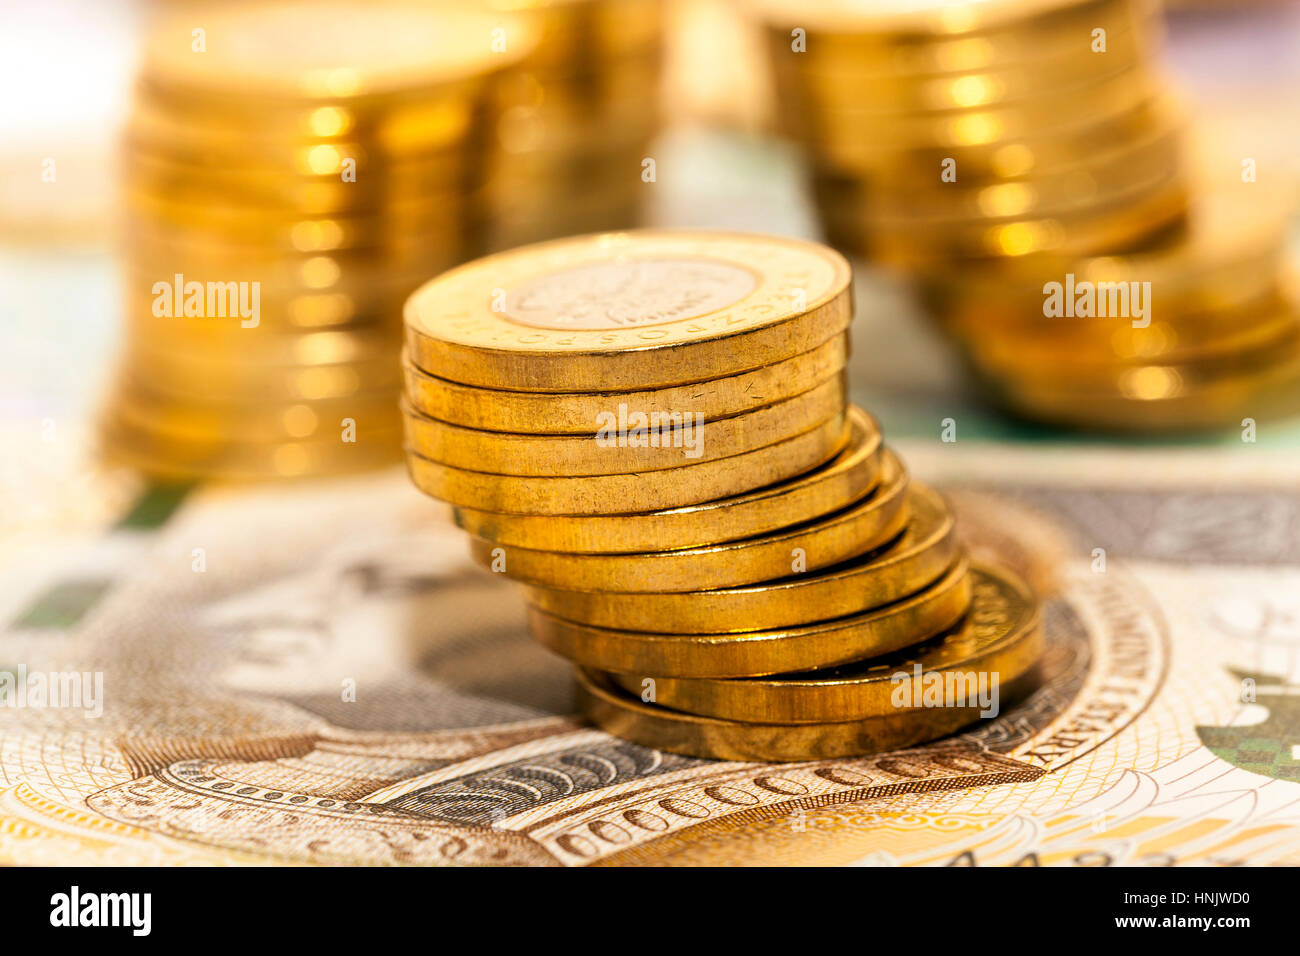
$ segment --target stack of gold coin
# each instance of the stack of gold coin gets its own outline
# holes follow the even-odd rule
[[[995,259],[1046,251],[1063,254],[1121,249],[1180,219],[1186,191],[1179,153],[1180,117],[1151,61],[1159,36],[1157,7],[1146,0],[987,0],[983,2],[861,3],[839,2],[809,8],[779,0],[757,0],[765,27],[784,128],[804,142],[812,162],[813,186],[827,231],[835,245],[912,269],[946,264],[955,259]]]
[[[534,52],[500,84],[500,104],[488,191],[493,211],[490,244],[500,250],[557,236],[624,228],[637,224],[647,181],[657,173],[644,165],[650,142],[660,126],[658,97],[664,56],[664,0],[492,0],[494,7],[527,16],[540,38]]]
[[[147,41],[124,145],[126,337],[124,361],[103,421],[103,442],[110,457],[160,477],[252,480],[351,470],[400,458],[401,306],[421,280],[481,252],[482,170],[498,76],[531,48],[531,27],[502,14],[457,12],[406,4],[327,1],[198,8],[162,20]]]
[[[1284,254],[1287,214],[1293,208],[1284,191],[1242,182],[1229,189],[1195,196],[1186,229],[1131,254],[1080,258],[1030,257],[994,275],[969,272],[930,276],[921,286],[925,300],[992,396],[1007,409],[1029,419],[1114,431],[1166,431],[1255,426],[1300,412],[1300,305],[1293,266]]]
[[[846,404],[844,371],[852,304],[848,262],[824,246],[797,240],[743,234],[635,231],[558,240],[501,253],[453,270],[420,288],[406,304],[406,435],[409,470],[420,489],[449,503],[480,564],[524,582],[534,637],[575,663],[582,705],[596,724],[639,743],[685,754],[732,759],[799,760],[908,746],[952,732],[1028,686],[1042,643],[1036,599],[1003,568],[971,565],[955,535],[953,516],[943,497],[911,478],[867,412]]]
[[[1158,8],[1145,0],[1007,0],[823,5],[808,13],[779,0],[758,0],[787,126],[806,146],[825,230],[837,246],[905,270],[990,397],[1017,415],[1068,426],[1140,431],[1215,427],[1285,412],[1297,382],[1296,305],[1280,294],[1281,202],[1251,180],[1206,197],[1189,185],[1178,109],[1154,65],[1160,38]]]

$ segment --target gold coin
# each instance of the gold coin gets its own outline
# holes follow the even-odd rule
[[[1095,150],[1098,143],[1121,143],[1150,136],[1181,109],[1167,92],[1159,94],[1113,114],[1064,119],[1065,125],[1029,131],[1018,137],[1004,137],[957,146],[944,146],[932,143],[902,144],[885,140],[873,144],[866,141],[854,144],[852,150],[825,148],[811,144],[813,165],[820,177],[839,176],[852,183],[865,176],[914,179],[918,170],[939,170],[946,159],[952,161],[959,173],[959,181],[976,182],[1034,175],[1043,178],[1067,174]]]
[[[400,386],[400,374],[393,358],[345,360],[331,363],[255,365],[232,356],[214,358],[197,352],[150,350],[138,342],[130,342],[123,358],[123,367],[132,377],[152,389],[166,394],[218,401],[238,401],[315,400],[346,397],[369,391],[392,389],[395,397]]]
[[[852,211],[866,223],[923,221],[927,224],[1075,214],[1084,204],[1105,203],[1112,197],[1130,194],[1135,184],[1166,180],[1180,168],[1181,125],[1169,124],[1140,141],[1123,143],[1115,149],[1098,151],[1065,173],[998,181],[942,184],[937,169],[914,170],[909,174],[891,177],[888,188],[869,188],[862,182],[850,190],[830,183],[817,190],[820,204]]]
[[[645,230],[562,239],[495,255],[447,272],[418,290],[406,305],[407,348],[415,365],[461,383],[533,391],[573,391],[657,388],[737,374],[806,352],[844,331],[851,317],[850,270],[841,256],[822,246],[798,240],[739,234]]]
[[[840,454],[817,469],[747,494],[674,509],[626,514],[572,515],[568,516],[501,514],[460,507],[452,509],[456,523],[472,535],[504,546],[516,545],[544,550],[583,553],[645,552],[681,549],[753,537],[839,511],[877,487],[883,462],[880,426],[861,408],[850,406],[848,418],[852,432],[849,444]]]
[[[827,229],[838,245],[856,248],[891,265],[907,268],[924,268],[962,258],[995,258],[1047,253],[1070,256],[1096,255],[1100,250],[1124,251],[1180,222],[1187,207],[1187,187],[1180,176],[1113,205],[1094,208],[1071,218],[1050,217],[995,223],[969,223],[962,226],[937,230],[931,225],[916,223],[873,229],[860,222],[846,222],[829,208],[822,209]]]
[[[869,496],[843,511],[812,522],[759,537],[682,550],[629,554],[572,554],[523,548],[505,548],[481,539],[471,539],[471,555],[489,569],[502,558],[507,576],[550,588],[646,592],[689,591],[731,587],[782,578],[806,569],[827,567],[880,546],[902,532],[909,516],[906,474],[898,460],[886,452],[883,484]]]
[[[351,171],[397,162],[429,161],[478,144],[471,142],[479,103],[471,93],[458,91],[426,103],[410,104],[382,115],[360,114],[338,105],[319,106],[297,113],[196,114],[189,98],[180,98],[170,106],[142,86],[133,102],[123,139],[131,151],[141,150],[206,167],[215,167],[221,159],[234,169],[273,166],[302,173],[332,173],[338,178],[351,161]],[[296,127],[320,126],[322,120],[329,125],[328,134],[318,130],[296,135]]]
[[[824,383],[843,369],[849,350],[848,335],[841,335],[804,354],[751,372],[683,386],[628,392],[572,393],[535,393],[466,386],[430,375],[405,360],[404,371],[407,398],[415,410],[431,418],[471,428],[531,434],[592,434],[596,430],[598,416],[622,405],[651,415],[691,409],[710,422],[780,402]]]
[[[922,485],[914,485],[910,493],[910,515],[903,534],[878,549],[816,573],[790,574],[752,586],[675,593],[602,591],[597,587],[567,590],[530,586],[527,590],[530,603],[562,620],[556,627],[572,622],[627,632],[702,634],[781,628],[855,615],[926,588],[952,566],[960,551],[951,511],[938,493]],[[903,484],[902,472],[884,475],[883,495]]]
[[[321,438],[337,439],[351,429],[377,430],[394,434],[400,427],[396,392],[362,393],[348,398],[287,404],[263,402],[219,402],[208,398],[186,399],[155,392],[124,377],[112,394],[109,405],[118,420],[159,434],[189,439],[231,440],[241,442],[264,442],[302,440]]]
[[[372,244],[387,232],[422,234],[437,229],[452,229],[477,211],[471,199],[449,193],[410,198],[399,204],[394,202],[381,210],[363,210],[358,213],[318,216],[291,209],[269,209],[263,205],[238,205],[229,200],[219,203],[213,200],[188,201],[173,194],[165,195],[138,190],[127,190],[126,198],[134,216],[149,220],[159,229],[175,227],[190,231],[201,231],[216,237],[228,236],[237,241],[251,236],[263,241],[281,234],[296,242],[302,242],[301,231],[328,229],[337,231],[333,246]]]
[[[716,719],[783,724],[825,723],[878,718],[902,711],[922,711],[930,707],[963,707],[976,702],[998,712],[1000,685],[1014,681],[1034,668],[1044,649],[1039,603],[1024,583],[1004,569],[976,566],[972,571],[972,602],[965,619],[949,632],[900,651],[819,672],[736,679],[654,677],[653,682],[656,705]],[[625,674],[612,677],[626,691],[640,693],[643,675]]]
[[[788,37],[769,37],[778,95],[789,93],[792,102],[816,109],[860,105],[876,109],[927,112],[1004,105],[1047,95],[1068,96],[1069,86],[1110,77],[1146,60],[1151,38],[1148,32],[1124,31],[1108,34],[1106,56],[1078,57],[1078,35],[1070,37],[1066,47],[1040,49],[1034,59],[1013,63],[988,63],[955,72],[917,72],[904,69],[882,70],[880,62],[863,58],[839,63],[811,60],[801,55],[792,56]]]
[[[1010,139],[1067,132],[1080,124],[1082,117],[1098,119],[1123,115],[1159,95],[1159,78],[1144,69],[1135,69],[1070,91],[1071,110],[1061,110],[1059,98],[1050,97],[1037,101],[938,113],[873,113],[863,110],[827,110],[785,119],[785,125],[798,131],[801,125],[805,137],[811,137],[832,161],[853,166],[880,150],[882,142],[895,149],[922,146],[959,147],[982,146]]]
[[[182,239],[166,230],[144,228],[137,225],[122,243],[130,267],[128,293],[158,295],[153,285],[160,281],[174,281],[178,272],[184,281],[257,282],[270,300],[290,292],[347,292],[357,296],[365,289],[386,290],[420,275],[420,282],[443,261],[448,261],[465,246],[465,237],[455,237],[427,248],[413,248],[396,255],[391,249],[375,248],[296,253],[244,247],[235,243],[212,240]]]
[[[960,328],[985,329],[995,325],[1018,337],[1042,332],[1065,342],[1098,331],[1108,339],[1112,333],[1101,319],[1084,320],[1073,315],[1045,316],[1045,284],[1056,281],[1064,289],[1069,275],[1080,290],[1083,283],[1150,282],[1151,298],[1160,305],[1151,317],[1155,322],[1177,313],[1185,330],[1191,325],[1238,324],[1234,311],[1263,304],[1276,295],[1288,214],[1294,202],[1294,190],[1260,186],[1247,189],[1198,189],[1188,210],[1186,227],[1163,241],[1126,254],[1074,259],[1045,256],[1009,261],[992,276],[983,271],[957,270],[925,277],[923,293],[929,306]]]
[[[833,2],[812,7],[783,0],[760,0],[754,6],[761,22],[766,23],[773,49],[791,53],[791,29],[801,27],[807,36],[806,55],[811,64],[879,64],[881,71],[926,73],[972,71],[994,66],[1032,62],[1045,57],[1045,49],[1055,56],[1075,52],[1082,56],[1089,52],[1093,28],[1103,27],[1108,35],[1136,29],[1159,30],[1158,8],[1145,0],[994,0],[977,3],[896,3],[869,4]]]
[[[243,328],[242,323],[255,321],[256,316],[245,319],[239,313],[227,317],[191,316],[171,316],[171,332],[165,337],[132,343],[129,351],[154,357],[161,361],[173,360],[192,366],[219,366],[241,365],[252,375],[272,373],[275,367],[336,364],[353,362],[386,361],[396,376],[398,372],[396,333],[390,329],[363,327],[356,329],[328,329],[290,334],[258,324]],[[230,351],[214,351],[192,346],[186,334],[192,330],[199,334],[212,325],[240,328],[243,346],[237,353]],[[172,304],[179,304],[173,295]],[[187,297],[182,290],[181,301]]]
[[[835,758],[903,750],[949,735],[981,720],[979,707],[904,711],[884,717],[838,723],[789,725],[726,721],[676,712],[664,707],[646,704],[617,687],[603,675],[577,668],[575,674],[580,709],[591,722],[609,733],[650,748],[708,759],[774,762],[818,761]],[[1032,673],[1000,690],[1001,699],[1008,704],[1028,694],[1036,684]]]
[[[1264,366],[1245,370],[1230,371],[1189,381],[1183,378],[1185,367],[1141,366],[1128,370],[1113,389],[1084,389],[1047,381],[1004,378],[988,383],[994,399],[1021,417],[1072,427],[1120,432],[1181,431],[1240,428],[1245,417],[1260,423],[1280,422],[1300,412],[1300,351],[1293,345],[1278,350]]]
[[[454,468],[408,453],[408,467],[415,485],[430,495],[455,505],[484,511],[540,515],[603,515],[677,508],[746,493],[791,478],[831,460],[847,443],[849,436],[845,416],[838,415],[810,431],[782,442],[729,458],[681,466],[660,477],[631,474],[576,477],[529,477],[500,475]]]
[[[831,667],[908,647],[954,626],[969,609],[971,590],[967,559],[961,554],[947,572],[923,589],[862,613],[810,625],[739,632],[688,634],[604,629],[562,621],[530,605],[529,611],[530,631],[546,647],[585,666],[628,674],[655,674],[664,677],[701,678],[734,678],[795,672]]]
[[[463,246],[464,239],[454,223],[425,224],[412,231],[390,228],[377,219],[303,216],[290,218],[280,226],[226,231],[197,222],[161,219],[141,210],[134,210],[128,215],[126,238],[160,241],[171,248],[174,258],[201,257],[208,249],[226,247],[230,254],[271,258],[287,254],[317,254],[347,251],[361,251],[399,261],[405,256],[421,256],[426,262],[451,262]]]
[[[361,148],[349,154],[333,144],[300,148],[283,157],[244,157],[238,164],[219,154],[203,153],[178,156],[177,151],[143,144],[127,135],[122,156],[122,175],[129,185],[168,195],[187,195],[208,201],[218,201],[225,195],[238,202],[309,212],[329,212],[372,207],[382,202],[417,195],[439,195],[472,187],[481,177],[481,157],[464,145],[411,158],[391,159],[372,155]],[[355,182],[342,179],[348,160],[355,161]]]
[[[1081,348],[1077,340],[1058,341],[1049,336],[1011,340],[987,335],[966,344],[970,358],[989,374],[1033,380],[1053,379],[1069,385],[1117,384],[1139,367],[1163,368],[1189,383],[1217,374],[1226,366],[1267,364],[1279,348],[1294,338],[1300,326],[1291,308],[1276,306],[1253,321],[1249,314],[1241,316],[1239,329],[1176,344],[1158,351],[1155,343],[1146,347],[1141,355],[1122,354],[1117,347]],[[1109,323],[1118,328],[1106,345],[1125,346],[1150,340],[1137,337],[1152,330],[1150,325],[1135,330],[1130,319],[1120,318]],[[1177,341],[1177,317],[1156,329],[1156,334]],[[1165,326],[1173,331],[1161,333]]]
[[[359,427],[355,441],[327,440],[244,443],[233,439],[192,440],[162,435],[113,418],[111,408],[99,434],[102,451],[107,460],[164,480],[218,480],[240,482],[347,473],[392,465],[400,459],[400,442],[396,432],[371,432]]]
[[[611,406],[592,423],[589,435],[536,435],[486,431],[440,422],[404,408],[408,448],[425,458],[458,467],[501,474],[544,476],[576,476],[658,472],[699,462],[714,461],[775,444],[805,432],[845,411],[847,385],[843,372],[802,395],[734,416],[705,422],[701,413],[685,408],[652,417],[643,410],[621,403]]]
[[[530,53],[538,34],[524,21],[494,13],[402,4],[372,4],[332,1],[327,6],[302,0],[269,7],[227,7],[205,11],[201,36],[196,36],[193,14],[177,14],[163,21],[149,36],[143,51],[142,72],[153,87],[203,103],[205,109],[245,110],[251,98],[262,111],[312,100],[349,103],[386,98],[427,96],[429,90],[507,67]],[[505,51],[494,42],[504,35]]]
[[[263,284],[258,295],[257,327],[271,337],[285,337],[317,331],[352,331],[383,329],[392,337],[392,349],[400,349],[400,308],[405,296],[420,280],[403,281],[401,276],[393,276],[390,281],[369,289],[358,289],[354,282],[327,290],[287,289]],[[177,334],[185,320],[166,314],[154,315],[158,294],[152,293],[157,276],[141,276],[138,266],[128,268],[123,280],[127,293],[124,315],[131,334],[165,340]],[[239,313],[238,280],[233,280],[237,294],[224,300],[235,303],[236,312],[232,321],[200,321],[197,316],[182,327],[186,341],[207,343],[214,347],[244,347],[250,343],[249,329],[240,325],[244,320]],[[166,285],[174,287],[174,275],[166,277]],[[206,286],[203,303],[206,311]],[[251,307],[251,298],[244,303]]]

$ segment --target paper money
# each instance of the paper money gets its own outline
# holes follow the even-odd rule
[[[1190,493],[1152,509],[1142,491],[1039,486],[955,496],[960,508],[997,500],[1005,512],[1056,520],[1070,556],[1061,570],[1062,591],[1048,606],[1049,651],[1041,690],[982,729],[904,753],[780,766],[704,761],[657,753],[582,726],[573,716],[568,669],[526,638],[521,600],[500,577],[471,567],[455,530],[395,472],[293,489],[152,495],[123,523],[5,568],[0,664],[44,681],[48,694],[11,689],[0,711],[0,859],[13,863],[358,863],[575,865],[678,864],[1043,865],[1300,863],[1300,718],[1295,647],[1300,634],[1300,560],[1291,537],[1267,529],[1300,523],[1300,495],[1258,490],[1217,499]]]

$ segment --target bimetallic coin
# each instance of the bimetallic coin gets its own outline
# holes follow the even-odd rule
[[[844,416],[838,416],[810,431],[779,443],[732,457],[682,466],[663,473],[610,475],[578,477],[531,477],[499,475],[454,468],[408,453],[407,464],[415,485],[427,493],[457,506],[499,513],[543,515],[604,515],[677,508],[746,493],[791,478],[829,461],[846,446],[850,433]]]
[[[801,395],[735,416],[709,421],[688,406],[652,416],[645,411],[622,403],[609,407],[592,424],[591,435],[532,435],[479,430],[437,421],[404,407],[408,449],[421,456],[447,465],[502,474],[542,476],[573,476],[633,473],[654,473],[696,463],[723,459],[787,440],[845,412],[847,384],[842,373]]]
[[[683,386],[627,392],[549,393],[511,391],[462,385],[433,376],[404,361],[406,395],[413,409],[433,419],[475,429],[532,434],[593,434],[598,427],[599,416],[622,405],[652,415],[690,410],[703,416],[706,423],[774,404],[806,392],[842,372],[850,348],[847,334],[830,340],[811,351],[751,372]]]
[[[878,424],[862,409],[851,405],[848,415],[851,431],[850,443],[839,455],[814,470],[746,494],[668,510],[623,514],[570,515],[527,515],[494,513],[459,507],[452,509],[455,522],[473,536],[499,544],[578,553],[611,553],[661,551],[694,547],[757,536],[836,512],[858,500],[877,487],[883,461],[881,436]]]
[[[727,721],[693,715],[642,702],[616,686],[604,675],[575,668],[579,706],[593,724],[612,734],[654,749],[709,759],[773,762],[811,761],[907,749],[949,735],[982,720],[979,706],[897,712],[888,716],[856,721],[818,724],[782,724]],[[1000,689],[1001,700],[1007,705],[1029,693],[1035,684],[1032,674]]]
[[[713,634],[788,627],[858,614],[927,588],[950,568],[960,552],[953,516],[941,495],[926,486],[913,484],[909,497],[909,519],[903,535],[879,548],[821,571],[796,574],[750,586],[674,593],[605,591],[594,588],[579,590],[528,587],[529,600],[547,613],[569,621],[626,632]],[[894,462],[887,457],[882,494],[903,482],[902,472],[888,473]]]
[[[870,496],[842,512],[761,537],[684,550],[635,554],[570,554],[522,548],[506,548],[478,539],[471,540],[471,555],[488,569],[503,559],[506,576],[551,588],[649,592],[688,591],[731,587],[785,577],[802,569],[824,568],[882,545],[902,532],[909,516],[906,475],[901,465],[887,454],[885,467],[897,477],[884,483]]]
[[[839,665],[911,646],[956,625],[969,608],[972,586],[966,558],[960,555],[949,570],[926,588],[860,614],[809,625],[732,633],[685,634],[596,628],[561,620],[530,605],[529,620],[531,633],[542,645],[585,666],[633,675],[654,673],[663,677],[702,678],[737,678],[805,671]]]
[[[656,705],[702,716],[758,723],[807,724],[879,718],[898,713],[972,706],[999,713],[1001,684],[1014,682],[1036,666],[1044,646],[1039,603],[1027,586],[1007,570],[977,565],[972,571],[972,601],[967,616],[954,629],[909,649],[820,672],[727,680],[707,678],[652,678]],[[615,682],[626,690],[639,694],[645,674],[614,675]]]
[[[740,234],[644,230],[561,239],[490,256],[446,273],[417,290],[406,305],[407,347],[414,364],[449,380],[490,387],[536,391],[570,391],[657,388],[741,373],[806,352],[843,332],[851,319],[850,272],[846,260],[822,246],[799,240]]]

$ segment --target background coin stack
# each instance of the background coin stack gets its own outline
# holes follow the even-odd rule
[[[923,706],[919,690],[924,675],[997,675],[1002,701],[1027,687],[1042,646],[1036,600],[1012,573],[992,566],[972,566],[955,536],[953,516],[941,495],[912,480],[866,411],[846,405],[844,372],[852,307],[849,266],[837,253],[813,243],[754,235],[643,231],[558,240],[499,254],[453,270],[420,288],[407,303],[406,428],[409,472],[420,489],[450,503],[479,563],[526,583],[532,632],[542,643],[574,661],[583,707],[592,720],[609,731],[656,748],[719,759],[798,760],[904,747],[947,734],[979,718],[979,706]],[[896,699],[898,673],[915,676],[917,696]],[[678,414],[671,431],[657,431],[651,414]],[[598,431],[615,421],[620,441]]]
[[[147,42],[123,152],[126,187],[126,354],[104,419],[103,440],[110,457],[162,477],[256,479],[350,470],[394,461],[400,456],[401,304],[421,280],[480,251],[483,144],[489,130],[492,76],[531,49],[529,27],[498,13],[468,14],[404,4],[328,2],[198,9],[163,21]],[[258,315],[245,320],[234,308],[241,289],[250,308],[256,288]],[[212,285],[233,297],[229,305],[207,295]],[[159,302],[169,287],[184,292],[174,303]],[[188,312],[188,282],[200,293]],[[493,52],[504,31],[507,52]]]
[[[1152,63],[1160,35],[1157,6],[1144,0],[990,0],[982,3],[868,6],[835,3],[808,10],[779,3],[761,7],[783,125],[807,146],[819,210],[833,244],[881,261],[915,269],[1049,252],[1065,254],[1120,250],[1181,219],[1187,193],[1179,153],[1180,117]]]
[[[494,6],[529,16],[540,39],[533,54],[499,86],[499,107],[488,193],[493,212],[490,246],[503,249],[551,237],[635,226],[647,185],[642,180],[643,161],[660,122],[658,94],[664,59],[664,0],[494,0]]]
[[[1256,183],[1238,181],[1205,196],[1188,189],[1179,112],[1152,65],[1160,37],[1157,7],[1142,0],[1046,0],[865,8],[833,4],[810,13],[779,2],[760,4],[786,124],[808,147],[821,217],[834,245],[904,269],[916,280],[923,300],[993,398],[1020,415],[1073,426],[1142,430],[1236,425],[1244,415],[1284,414],[1297,388],[1296,306],[1280,293],[1281,214],[1288,204]],[[1150,314],[1094,316],[1044,316],[1046,283],[1066,284],[1068,274],[1077,282],[1150,282]]]
[[[1300,411],[1300,310],[1293,265],[1285,261],[1286,218],[1293,205],[1282,190],[1240,182],[1233,188],[1195,196],[1185,231],[1126,255],[1067,259],[1034,257],[1001,274],[969,275],[954,283],[935,276],[922,287],[926,302],[997,402],[1023,417],[1111,431],[1163,431],[1241,427],[1246,418],[1260,426]],[[1076,306],[1064,315],[1044,315],[1045,287],[1055,282]],[[1111,287],[1120,305],[1138,294],[1144,301],[1142,316],[1111,304]],[[1080,290],[1085,285],[1085,310],[1094,314],[1080,315]]]

